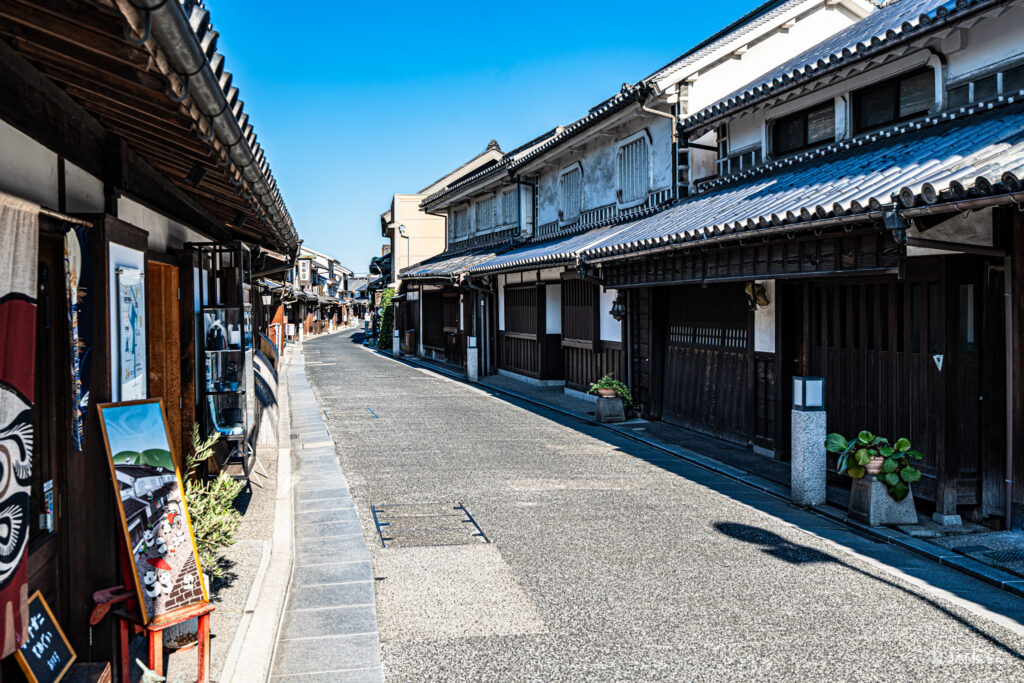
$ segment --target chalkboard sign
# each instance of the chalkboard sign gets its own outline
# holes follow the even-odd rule
[[[40,591],[36,591],[29,601],[28,639],[15,654],[17,660],[26,677],[33,683],[54,683],[60,680],[74,661],[76,656]]]

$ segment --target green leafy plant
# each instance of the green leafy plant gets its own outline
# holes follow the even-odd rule
[[[887,439],[874,435],[867,431],[862,431],[853,439],[848,441],[845,437],[834,432],[826,437],[825,446],[827,451],[839,454],[838,471],[856,479],[863,478],[867,472],[867,467],[873,458],[882,458],[881,470],[875,477],[886,486],[889,494],[895,501],[901,501],[908,495],[910,484],[920,481],[922,474],[920,470],[912,466],[911,461],[923,459],[923,453],[911,448],[911,442],[906,438],[901,438],[891,445]]]
[[[614,373],[608,373],[597,381],[590,384],[589,393],[595,395],[599,395],[601,389],[614,389],[617,397],[622,399],[625,408],[629,408],[632,404],[632,396],[627,386],[620,381],[614,378]]]
[[[242,481],[237,481],[222,471],[212,480],[201,476],[197,469],[212,455],[214,447],[219,439],[219,434],[215,432],[205,440],[201,438],[198,425],[194,425],[192,436],[192,451],[186,460],[185,498],[192,524],[196,544],[203,569],[214,578],[224,575],[220,560],[221,549],[234,544],[234,537],[240,525],[242,515],[233,505],[235,499],[245,485]]]
[[[392,334],[394,319],[394,304],[392,299],[395,294],[394,290],[389,288],[382,291],[381,304],[381,313],[378,331],[377,348],[383,350],[390,350],[392,347]]]

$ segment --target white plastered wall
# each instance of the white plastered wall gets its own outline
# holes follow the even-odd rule
[[[610,313],[613,304],[619,291],[612,289],[605,290],[602,288],[600,292],[599,305],[600,337],[601,341],[622,342],[622,323],[614,319]]]
[[[210,240],[192,229],[124,196],[119,196],[118,201],[118,217],[122,220],[149,232],[149,248],[159,253],[167,253],[169,249],[180,249],[185,242],[205,242]]]
[[[766,280],[757,282],[764,285],[769,302],[768,306],[756,309],[754,315],[754,352],[775,353],[776,327],[776,313],[775,280]]]
[[[560,335],[562,330],[561,309],[561,296],[562,288],[561,284],[550,284],[545,286],[545,300],[546,334],[556,334]]]

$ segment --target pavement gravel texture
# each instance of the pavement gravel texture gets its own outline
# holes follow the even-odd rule
[[[357,335],[346,333],[304,343],[306,372],[333,439],[371,556],[385,678],[390,681],[817,680],[1024,680],[1024,601],[897,547],[867,539],[827,519],[596,426],[511,401],[360,348]],[[425,501],[462,502],[492,543],[456,546],[382,548],[370,506]],[[316,508],[327,492],[295,503]]]

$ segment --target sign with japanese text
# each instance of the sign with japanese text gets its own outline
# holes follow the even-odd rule
[[[16,653],[16,658],[27,679],[33,683],[54,683],[61,680],[77,657],[40,591],[35,591],[29,602],[28,638]]]

